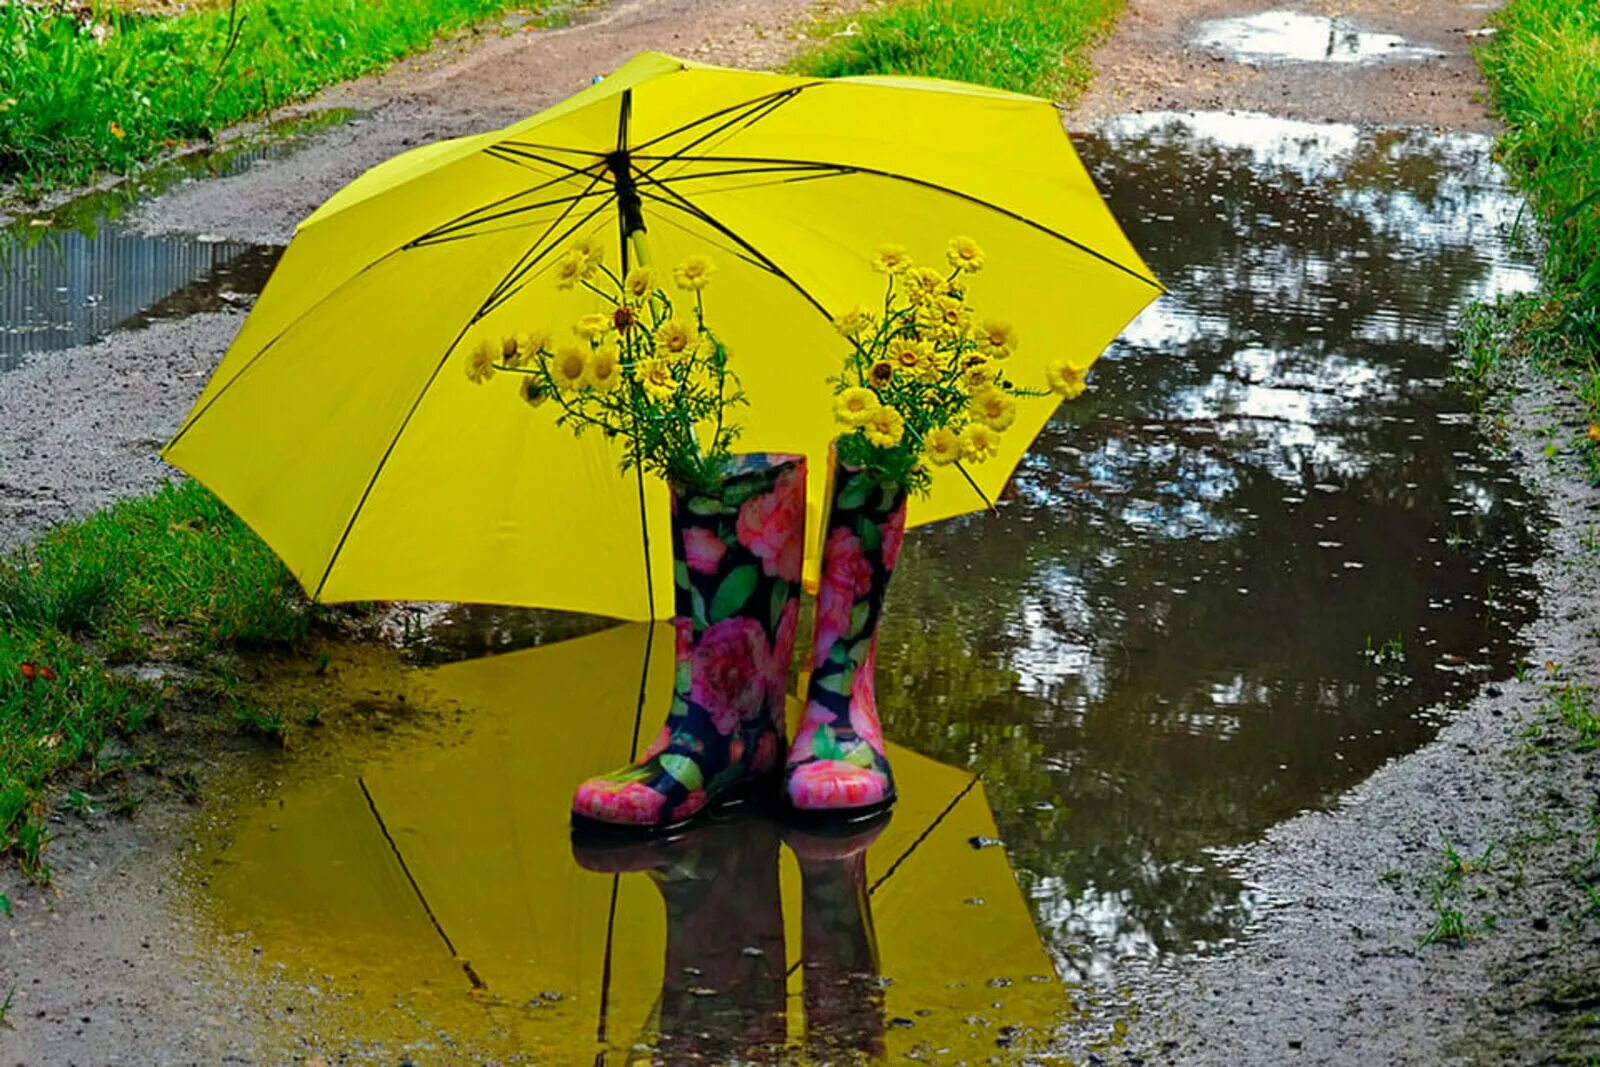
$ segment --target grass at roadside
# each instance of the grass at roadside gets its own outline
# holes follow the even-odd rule
[[[816,31],[819,43],[799,56],[793,66],[802,73],[823,76],[898,74],[962,80],[1055,99],[1072,99],[1087,85],[1093,72],[1085,53],[1110,29],[1123,6],[1123,0],[1040,0],[1030,3],[1013,0],[884,0],[857,13],[828,22]],[[981,137],[982,131],[966,131],[968,136]]]
[[[1578,441],[1596,475],[1600,470],[1600,339],[1600,153],[1593,147],[1600,142],[1600,5],[1569,0],[1512,0],[1491,18],[1497,34],[1477,55],[1490,84],[1494,108],[1508,128],[1497,144],[1498,155],[1523,193],[1545,244],[1542,292],[1473,309],[1463,330],[1463,369],[1470,379],[1483,383],[1506,356],[1525,356],[1537,366],[1570,382],[1592,429]]]
[[[55,774],[95,757],[109,737],[129,736],[161,712],[174,694],[116,669],[118,665],[153,660],[185,665],[190,690],[247,728],[272,735],[273,716],[236,697],[229,657],[237,651],[265,646],[290,647],[307,636],[311,613],[292,578],[262,542],[200,485],[185,481],[56,529],[20,553],[0,561],[0,854],[14,853],[31,876],[46,876],[40,854],[47,839],[42,793]]]
[[[81,182],[102,171],[122,172],[183,142],[209,138],[219,129],[311,94],[328,85],[376,70],[454,31],[517,5],[509,0],[407,0],[403,3],[352,3],[347,0],[245,0],[190,9],[164,18],[100,5],[87,15],[79,7],[18,2],[0,4],[0,182],[14,182],[25,197],[56,185]]]

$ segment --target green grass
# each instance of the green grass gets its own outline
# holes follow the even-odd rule
[[[820,43],[800,55],[793,65],[798,72],[821,76],[900,74],[967,81],[1054,99],[1073,99],[1088,83],[1093,72],[1085,52],[1111,29],[1124,0],[1040,0],[1030,3],[1013,0],[885,0],[854,15],[833,20],[818,31]],[[981,131],[968,131],[966,135],[981,136]]]
[[[183,482],[54,529],[26,550],[0,562],[0,854],[12,853],[33,877],[48,877],[40,857],[50,837],[44,823],[43,792],[56,774],[93,756],[110,736],[129,736],[161,711],[169,694],[113,669],[118,663],[152,658],[190,663],[195,675],[190,687],[250,730],[283,740],[281,719],[238,698],[226,657],[241,649],[292,646],[308,634],[311,611],[281,563],[239,520],[196,482]]]
[[[399,4],[354,0],[237,0],[237,5],[192,9],[168,18],[125,13],[103,4],[84,14],[78,6],[0,3],[0,182],[13,181],[25,197],[55,185],[84,181],[100,171],[123,172],[181,143],[210,137],[226,126],[308,96],[326,86],[379,69],[443,36],[515,5],[503,0],[407,0]]]
[[[1591,424],[1600,423],[1600,153],[1593,147],[1600,142],[1600,4],[1590,0],[1512,0],[1491,18],[1497,35],[1476,54],[1491,87],[1493,107],[1508,128],[1497,144],[1497,154],[1527,198],[1530,213],[1545,243],[1542,292],[1474,310],[1463,325],[1463,364],[1468,378],[1481,381],[1489,376],[1503,355],[1529,356],[1536,365],[1569,381]],[[1579,435],[1576,444],[1586,454],[1594,472],[1600,475],[1600,432]]]

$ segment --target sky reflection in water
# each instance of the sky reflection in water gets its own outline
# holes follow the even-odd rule
[[[1125,116],[1076,141],[1119,218],[1171,292],[1142,316],[1098,365],[1090,394],[1064,408],[1034,446],[1000,512],[921,529],[911,538],[886,611],[879,662],[888,734],[908,746],[987,774],[1001,830],[1064,977],[1107,976],[1125,959],[1223,946],[1240,936],[1256,902],[1218,852],[1254,840],[1275,821],[1323,803],[1434,733],[1437,712],[1514,663],[1516,627],[1529,617],[1530,500],[1484,442],[1462,397],[1446,383],[1453,321],[1466,301],[1534,285],[1532,259],[1506,244],[1519,205],[1506,193],[1484,137],[1304,124],[1257,115],[1217,114]],[[1384,671],[1362,652],[1399,636],[1405,663]]]

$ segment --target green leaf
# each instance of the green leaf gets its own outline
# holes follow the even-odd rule
[[[727,514],[736,509],[728,507],[723,501],[711,497],[701,496],[692,496],[688,502],[688,508],[692,513],[703,516]]]
[[[679,560],[675,562],[674,571],[675,579],[675,583],[677,587],[686,589],[690,587],[690,580],[687,566],[684,561]]]
[[[874,754],[870,746],[864,742],[854,746],[844,758],[845,762],[870,770],[874,764]]]
[[[867,625],[871,612],[871,606],[870,601],[864,600],[857,603],[852,610],[850,628],[846,636],[853,638],[861,635]]]
[[[882,539],[879,527],[864,515],[859,520],[857,526],[857,533],[865,552],[874,552],[880,548]]]
[[[811,684],[826,691],[840,695],[848,696],[851,688],[851,677],[849,672],[832,672],[825,675],[814,675]]]
[[[691,595],[693,622],[696,630],[700,631],[705,629],[709,624],[704,598],[699,589],[691,589]]]
[[[784,612],[788,602],[792,584],[781,580],[774,583],[770,605],[770,616],[772,631],[776,633],[781,624]]]
[[[12,915],[12,905],[8,896],[4,893],[0,893],[0,914],[8,917]]]
[[[835,729],[831,726],[821,726],[814,735],[813,752],[817,758],[823,760],[841,760],[845,758],[845,753],[837,741]]]
[[[703,774],[695,761],[686,756],[668,753],[658,757],[658,761],[663,769],[680,784],[692,792],[700,788],[704,784]]]
[[[865,503],[873,487],[872,479],[865,472],[852,475],[837,496],[835,506],[842,510],[858,509]]]
[[[713,623],[728,618],[744,606],[754,592],[758,579],[758,568],[752,564],[747,564],[734,569],[723,581],[714,595],[711,607],[711,619]]]

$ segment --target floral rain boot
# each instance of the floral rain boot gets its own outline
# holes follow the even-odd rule
[[[812,667],[805,714],[787,758],[784,802],[793,815],[851,822],[872,818],[892,805],[896,794],[875,702],[874,669],[878,624],[884,596],[903,541],[907,495],[904,486],[883,483],[870,472],[837,466],[817,601]]]
[[[665,725],[638,763],[581,783],[573,798],[573,824],[578,829],[659,832],[677,829],[706,807],[747,798],[777,772],[783,747],[785,694],[797,623],[805,522],[805,460],[801,456],[759,454],[734,457],[731,472],[713,492],[673,487],[672,533],[675,557],[676,668],[674,696]]]

